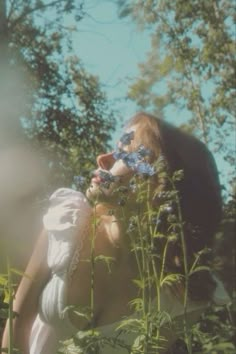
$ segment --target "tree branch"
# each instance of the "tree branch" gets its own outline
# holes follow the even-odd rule
[[[7,33],[7,24],[6,7],[6,0],[0,0],[0,37],[1,39],[5,37]]]
[[[26,10],[14,21],[13,22],[11,26],[12,29],[27,16],[32,13],[36,11],[40,10],[56,5],[61,2],[63,2],[63,0],[55,0],[48,4],[44,4],[33,7],[35,8],[30,8]]]

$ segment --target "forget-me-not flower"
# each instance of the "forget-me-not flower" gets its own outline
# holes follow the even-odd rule
[[[124,133],[122,137],[120,139],[121,144],[124,145],[130,145],[132,139],[133,141],[134,137],[134,131],[132,131],[130,132]]]
[[[84,187],[86,182],[86,178],[82,176],[78,175],[80,176],[74,176],[74,183],[79,190],[83,188]]]

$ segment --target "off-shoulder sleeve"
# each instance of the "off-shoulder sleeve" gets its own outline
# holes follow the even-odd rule
[[[47,260],[48,264],[51,269],[51,277],[42,292],[39,301],[38,315],[35,319],[30,338],[30,354],[56,354],[59,343],[59,341],[75,333],[75,329],[71,324],[64,310],[66,306],[66,291],[68,271],[75,250],[80,249],[84,238],[84,233],[90,220],[92,208],[83,194],[68,188],[62,188],[55,191],[50,198],[48,211],[43,218],[44,226],[48,234],[48,251]]]
[[[48,233],[49,242],[48,253],[48,264],[52,271],[56,273],[67,269],[71,257],[74,244],[75,232],[82,238],[83,230],[88,222],[91,214],[91,207],[85,196],[80,192],[67,188],[60,188],[54,192],[50,198],[50,203],[48,211],[43,218],[43,223],[45,228]],[[77,242],[82,242],[82,240],[77,240]]]

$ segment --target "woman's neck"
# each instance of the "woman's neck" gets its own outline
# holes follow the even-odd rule
[[[94,212],[95,216],[101,223],[109,240],[115,247],[119,247],[122,251],[122,253],[129,253],[129,246],[127,242],[126,233],[126,229],[127,231],[129,217],[127,217],[127,211],[119,206],[115,206],[110,204],[100,203],[95,206]]]

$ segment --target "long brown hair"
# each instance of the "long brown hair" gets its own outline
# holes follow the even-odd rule
[[[207,247],[208,248],[212,246],[215,233],[219,224],[221,218],[222,206],[219,180],[216,165],[213,156],[205,145],[196,138],[165,122],[152,115],[143,112],[139,112],[127,124],[128,127],[135,126],[135,136],[132,148],[141,144],[148,148],[152,151],[151,162],[154,162],[160,155],[164,156],[169,174],[172,175],[174,171],[183,170],[183,179],[176,184],[179,195],[182,216],[184,223],[185,238],[189,257],[189,262],[192,262],[194,254]],[[180,247],[176,244],[171,251],[172,263],[175,267],[174,260],[180,258]],[[156,182],[156,189],[160,188],[160,183],[162,183],[162,189],[168,189],[168,185],[160,181],[157,173]],[[202,274],[201,280],[205,277],[207,284],[209,281],[209,277]],[[158,207],[158,195],[153,199]]]

